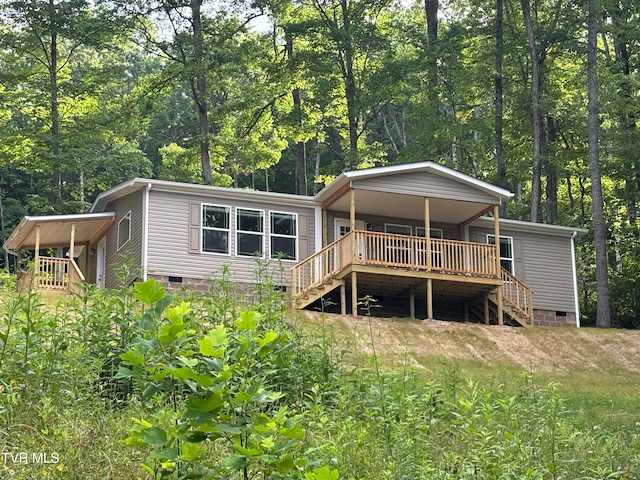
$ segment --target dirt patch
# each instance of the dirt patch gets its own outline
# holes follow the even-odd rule
[[[567,372],[579,369],[605,372],[621,369],[640,373],[640,331],[589,328],[549,327],[520,328],[430,320],[386,319],[325,314],[305,311],[301,313],[302,324],[313,328],[324,324],[340,347],[371,355],[374,346],[379,357],[391,364],[402,362],[420,368],[428,358],[488,362],[492,365],[507,365],[520,367],[527,370]]]

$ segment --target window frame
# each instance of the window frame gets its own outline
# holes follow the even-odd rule
[[[503,261],[510,261],[511,269],[506,269],[513,275],[515,275],[515,255],[514,242],[513,237],[500,235],[500,241],[508,240],[510,245],[511,257],[503,257],[500,251],[500,262],[504,269]],[[495,245],[495,234],[487,234],[486,240],[488,245]],[[493,243],[490,242],[490,238],[492,239]]]
[[[280,258],[284,261],[297,262],[299,257],[299,216],[297,212],[287,212],[285,211],[269,210],[269,259],[279,259],[278,255],[273,253],[273,237],[282,238],[293,239],[294,243],[295,253],[294,258]],[[273,232],[272,223],[272,216],[275,214],[284,215],[288,215],[293,217],[295,224],[295,235],[289,235],[277,234]]]
[[[131,236],[132,213],[130,209],[118,222],[117,235],[117,252],[122,248],[131,240]],[[127,236],[126,240],[121,243],[121,226],[123,221],[128,220]]]
[[[389,223],[385,223],[384,226],[384,233],[398,235],[412,236],[413,228],[409,225],[401,224]],[[388,227],[399,227],[408,229],[408,233],[392,232],[388,232]]]
[[[239,257],[251,257],[264,258],[266,249],[265,228],[265,210],[243,207],[235,207],[235,221],[236,219],[235,228],[235,255]],[[257,212],[261,214],[262,231],[258,232],[245,230],[241,230],[240,227],[239,217],[240,211]],[[240,243],[239,238],[239,234],[246,234],[250,235],[261,236],[261,255],[257,256],[255,251],[250,254],[244,253],[240,253],[239,248]]]
[[[430,238],[434,239],[444,239],[443,229],[439,228],[430,228]],[[415,231],[417,237],[426,238],[426,228],[424,227],[415,227]],[[434,232],[438,232],[440,236],[433,235]],[[420,234],[421,229],[422,230],[422,234]]]
[[[210,255],[214,255],[231,256],[231,232],[233,231],[232,218],[233,208],[227,205],[208,203],[202,202],[200,210],[200,253]],[[204,251],[204,230],[227,232],[227,252]],[[228,217],[228,228],[226,229],[215,227],[208,227],[204,225],[204,211],[205,207],[217,207],[226,209]]]

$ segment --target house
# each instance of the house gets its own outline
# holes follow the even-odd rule
[[[314,197],[134,178],[100,194],[87,214],[24,218],[3,246],[10,251],[34,250],[36,270],[23,277],[20,285],[52,289],[73,289],[75,283],[90,282],[106,288],[118,287],[117,269],[126,259],[139,269],[141,279],[155,278],[171,287],[209,288],[211,279],[227,268],[235,284],[249,286],[256,282],[256,256],[265,259],[283,288],[291,292],[298,308],[326,308],[358,314],[358,299],[368,296],[380,307],[375,314],[530,325],[580,325],[574,246],[575,237],[586,232],[582,229],[499,219],[499,206],[513,195],[505,190],[432,162],[424,162],[344,172]],[[69,252],[56,258],[39,255],[47,247]]]

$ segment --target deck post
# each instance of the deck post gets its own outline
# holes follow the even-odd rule
[[[433,318],[433,296],[432,279],[428,277],[427,282],[427,318],[430,320],[434,319]]]
[[[352,238],[351,252],[351,256],[350,263],[354,263],[356,256],[356,246],[357,240],[355,235],[356,223],[356,217],[355,190],[351,188],[350,193],[350,231]]]
[[[34,275],[31,280],[31,288],[33,288],[33,280],[39,282],[39,279],[35,278],[40,276],[40,256],[39,252],[40,248],[41,226],[40,224],[37,224],[36,227],[35,245],[34,260],[35,265],[34,266]]]
[[[501,272],[500,249],[500,239],[499,216],[499,206],[495,205],[493,209],[494,225],[494,234],[496,250],[496,273],[498,278],[502,278]],[[497,287],[497,308],[498,324],[502,326],[504,322],[503,307],[502,285]]]
[[[415,290],[412,286],[410,289],[410,300],[409,298],[410,303],[409,308],[410,306],[410,317],[411,319],[415,319]]]
[[[341,313],[342,315],[346,315],[346,287],[344,281],[343,281],[340,286],[340,297]]]
[[[72,223],[71,227],[70,240],[69,259],[73,261],[74,257],[75,237],[76,226],[75,223]]]
[[[487,326],[488,325],[490,324],[489,311],[489,297],[488,292],[483,293],[484,313],[484,322]]]
[[[425,230],[426,252],[426,266],[428,271],[431,270],[432,266],[431,237],[430,236],[430,203],[429,198],[425,197],[424,200],[424,214]]]
[[[352,307],[352,316],[356,317],[357,315],[358,298],[357,281],[357,272],[353,271],[351,273],[351,285]]]

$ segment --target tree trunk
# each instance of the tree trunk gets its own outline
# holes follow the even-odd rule
[[[504,53],[503,30],[504,8],[503,0],[496,0],[496,16],[495,39],[496,44],[494,81],[495,101],[495,142],[497,169],[497,185],[502,188],[507,188],[506,170],[506,161],[504,153],[503,138],[503,61]],[[506,216],[506,201],[500,205],[500,216]]]
[[[294,150],[295,154],[296,176],[296,193],[300,195],[308,195],[308,190],[306,168],[306,149],[305,142],[297,142]],[[299,88],[294,88],[292,92],[293,106],[293,116],[296,126],[302,130],[303,124],[303,115],[302,108],[301,93]],[[285,49],[290,62],[293,58],[293,38],[290,32],[286,31],[285,36],[286,40],[285,45]]]
[[[192,95],[197,107],[198,112],[200,143],[200,152],[203,180],[206,185],[213,185],[213,177],[210,156],[210,147],[207,99],[206,68],[204,64],[203,38],[201,12],[202,0],[191,0],[191,6],[194,50],[193,67],[195,71],[195,75],[191,80],[191,85]]]
[[[349,133],[349,154],[348,165],[350,169],[356,169],[359,162],[358,157],[358,130],[359,124],[358,120],[357,91],[354,73],[353,69],[354,57],[351,35],[351,21],[349,13],[347,0],[341,0],[341,8],[344,32],[344,45],[343,50],[344,58],[342,67],[345,84],[345,94],[347,106],[348,125]]]
[[[427,43],[429,51],[427,53],[428,57],[427,68],[427,97],[429,101],[429,107],[433,116],[437,116],[438,110],[438,96],[437,92],[438,80],[438,71],[437,60],[438,56],[436,48],[438,33],[438,11],[439,5],[438,0],[424,0],[425,17],[427,25]]]
[[[56,24],[56,6],[54,0],[49,0],[49,18],[51,31],[49,51],[49,66],[50,110],[51,123],[50,128],[51,139],[50,141],[53,169],[53,179],[56,203],[62,202],[62,177],[60,125],[58,90],[58,52]]]
[[[540,66],[531,17],[530,12],[530,4],[529,0],[521,0],[524,22],[529,46],[531,62],[531,87],[532,109],[533,133],[533,144],[532,153],[533,157],[532,170],[531,205],[530,220],[533,222],[541,222],[542,218],[541,203],[541,174],[542,140],[542,120],[540,108],[541,86]]]
[[[597,0],[589,0],[588,34],[588,60],[587,77],[588,99],[588,150],[593,208],[594,241],[596,262],[597,326],[606,328],[611,326],[608,283],[608,269],[606,235],[606,227],[604,213],[598,143],[599,129],[598,118],[599,113],[598,100],[598,89],[596,73],[597,55],[598,4]]]

